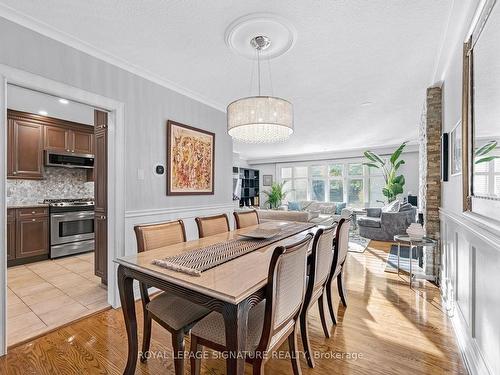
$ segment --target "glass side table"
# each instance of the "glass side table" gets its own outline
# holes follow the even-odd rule
[[[408,235],[404,234],[405,235],[394,235],[394,241],[398,243],[397,266],[398,276],[400,272],[400,254],[401,244],[405,244],[405,245],[409,246],[409,281],[410,289],[412,286],[412,281],[414,276],[412,268],[413,258],[413,248],[426,247],[433,247],[437,246],[437,241],[431,238],[427,237],[423,237],[422,240],[412,240]]]

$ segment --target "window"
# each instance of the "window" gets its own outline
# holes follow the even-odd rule
[[[329,201],[332,202],[344,202],[343,181],[339,179],[337,180],[330,180],[329,191]]]
[[[385,184],[383,176],[380,170],[366,167],[359,159],[351,161],[316,162],[309,165],[304,164],[296,166],[288,164],[282,166],[280,174],[283,181],[290,181],[289,187],[290,193],[287,200],[313,200],[321,202],[346,202],[349,207],[381,206],[386,200],[382,193],[382,188]],[[500,172],[498,181],[500,185]]]
[[[488,162],[480,163],[474,165],[473,184],[474,194],[480,196],[490,196],[494,195],[500,198],[500,159],[497,158]],[[499,155],[498,151],[496,150],[491,154],[495,155]]]
[[[353,206],[362,206],[364,202],[364,183],[363,179],[349,179],[348,188],[348,203]]]

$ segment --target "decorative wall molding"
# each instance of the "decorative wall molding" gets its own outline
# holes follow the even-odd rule
[[[125,216],[127,219],[131,218],[164,215],[168,215],[174,213],[179,214],[183,214],[211,210],[219,210],[223,211],[230,210],[234,210],[235,206],[234,204],[225,204],[221,205],[217,205],[197,206],[181,207],[161,208],[157,209],[135,210],[130,210],[125,212]]]
[[[484,223],[484,217],[480,221],[469,214],[463,213],[455,213],[440,209],[441,228],[443,247],[442,260],[442,269],[443,281],[441,285],[442,297],[449,316],[466,365],[471,375],[492,375],[500,372],[500,358],[497,353],[500,346],[500,323],[498,319],[500,308],[500,297],[494,286],[500,282],[498,270],[500,263],[500,232],[491,232]]]
[[[100,49],[69,34],[57,29],[52,26],[24,14],[3,4],[0,4],[0,16],[8,20],[69,46],[96,58],[118,67],[140,77],[181,94],[192,99],[207,105],[225,113],[226,109],[225,104],[217,103],[206,97],[198,93],[183,87],[152,72],[148,71],[125,60]]]
[[[500,251],[500,223],[496,223],[481,216],[476,214],[466,212],[459,214],[453,213],[441,207],[439,211],[441,218],[449,219],[453,221],[457,224],[466,228],[476,236]]]
[[[476,374],[481,375],[493,375],[488,368],[484,359],[476,342],[468,333],[468,328],[464,321],[456,314],[450,318],[460,350],[461,350],[463,359],[469,374],[474,375]]]

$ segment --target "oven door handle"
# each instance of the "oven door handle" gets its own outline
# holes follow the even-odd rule
[[[66,218],[77,219],[82,218],[80,219],[90,218],[94,218],[94,212],[90,211],[86,211],[84,212],[70,212],[63,214],[51,214],[52,219],[53,218]]]

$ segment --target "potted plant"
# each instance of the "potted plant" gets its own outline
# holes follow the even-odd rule
[[[403,187],[405,183],[405,179],[403,175],[397,175],[398,169],[406,162],[400,158],[401,154],[406,146],[407,142],[403,142],[392,154],[389,159],[384,159],[379,155],[369,150],[364,152],[364,156],[370,161],[362,163],[365,165],[372,168],[381,169],[385,180],[385,186],[382,190],[383,195],[387,198],[389,203],[393,202],[396,199],[397,195],[403,193]]]
[[[268,204],[270,209],[276,209],[280,206],[281,206],[283,200],[286,198],[287,192],[285,192],[283,188],[286,182],[285,180],[284,182],[280,183],[273,183],[269,191],[263,191],[263,192],[267,197],[267,199],[265,203]]]

